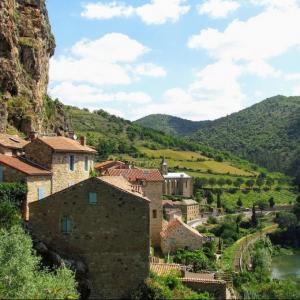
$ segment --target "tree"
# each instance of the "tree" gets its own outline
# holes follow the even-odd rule
[[[256,227],[258,225],[258,221],[255,208],[255,207],[254,203],[252,207],[252,211],[251,222],[253,227]]]
[[[243,205],[243,203],[240,197],[239,197],[236,203],[236,204],[238,207],[242,207]]]
[[[297,225],[297,218],[295,215],[295,214],[287,212],[280,212],[278,213],[277,214],[275,220],[278,224],[281,229],[286,229],[290,231],[294,229]]]
[[[207,200],[207,204],[212,204],[214,200],[214,199],[213,195],[211,191],[206,191],[205,196]]]
[[[260,187],[260,188],[264,185],[265,181],[264,178],[260,177],[258,177],[256,181],[256,185]]]
[[[261,211],[261,215],[262,213],[262,211],[266,209],[268,206],[268,205],[267,201],[263,200],[258,200],[260,201],[256,201],[258,202],[256,203]]]
[[[240,187],[244,182],[245,181],[241,178],[237,178],[233,183],[235,187],[241,188]]]
[[[210,177],[212,178],[209,178],[208,183],[212,186],[216,185],[217,181],[214,177]]]
[[[233,184],[233,181],[229,178],[226,179],[226,183],[229,187],[230,186]]]
[[[217,208],[221,208],[222,207],[221,198],[221,194],[222,193],[218,192],[217,197]]]
[[[266,181],[266,185],[271,188],[274,183],[274,180],[272,178],[268,177]]]
[[[270,208],[273,208],[275,206],[275,202],[274,197],[270,197],[268,201],[269,203]]]
[[[223,187],[226,183],[226,180],[223,178],[219,178],[217,182],[219,186]]]
[[[239,214],[236,218],[236,227],[237,233],[239,233],[239,229],[241,221],[242,221],[243,215]]]
[[[76,288],[76,284],[73,272],[66,268],[61,268],[53,272],[40,268],[40,258],[34,255],[32,249],[32,242],[30,238],[23,230],[20,226],[14,226],[8,230],[0,228],[0,298],[5,298],[10,299],[14,298],[23,299],[64,299],[73,297],[77,299],[79,296]]]
[[[248,180],[247,180],[245,184],[246,184],[247,187],[252,188],[254,185],[254,180],[250,179]]]

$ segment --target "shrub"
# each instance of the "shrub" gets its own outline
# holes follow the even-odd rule
[[[19,208],[21,207],[23,202],[26,198],[27,190],[27,185],[23,183],[1,183],[0,186],[0,202],[4,201],[8,201],[12,203],[17,207]]]

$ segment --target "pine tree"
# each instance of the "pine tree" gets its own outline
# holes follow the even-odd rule
[[[253,203],[252,212],[251,221],[253,226],[256,227],[258,225],[258,221],[255,208],[255,206]]]

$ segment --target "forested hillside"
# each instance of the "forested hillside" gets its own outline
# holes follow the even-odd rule
[[[283,171],[293,175],[299,170],[300,160],[300,97],[291,97],[277,96],[268,99],[251,107],[229,116],[215,121],[202,128],[191,136],[192,140],[209,145],[218,149],[227,150],[239,156],[254,162],[271,170]]]
[[[201,143],[223,151],[228,151],[236,155],[272,170],[281,171],[294,175],[300,172],[299,168],[300,162],[300,97],[291,97],[277,96],[265,100],[242,111],[214,121],[194,122],[169,116],[159,115],[151,115],[137,121],[144,126],[167,132],[180,135],[188,135],[192,141]]]
[[[140,119],[134,122],[145,127],[150,128],[170,134],[182,135],[182,136],[186,135],[190,135],[195,132],[199,129],[207,125],[212,121],[192,121],[172,116],[168,115],[158,114],[153,114]]]

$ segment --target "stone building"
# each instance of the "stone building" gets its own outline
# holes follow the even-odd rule
[[[79,182],[89,178],[90,172],[94,166],[94,158],[97,151],[87,146],[84,138],[82,137],[79,142],[70,138],[59,136],[47,137],[39,137],[35,138],[28,144],[24,148],[26,158],[31,161],[51,171],[53,175],[52,180],[52,188],[51,192],[54,193],[66,188]]]
[[[29,226],[35,239],[41,241],[61,255],[75,261],[82,261],[88,268],[88,274],[91,290],[91,298],[115,299],[128,298],[130,293],[149,276],[149,269],[150,240],[149,233],[149,209],[150,201],[140,193],[127,181],[121,177],[93,177],[79,183],[39,201],[30,204],[30,217]]]
[[[28,191],[26,200],[23,205],[23,217],[27,220],[29,216],[28,213],[28,204],[35,201],[40,200],[45,197],[51,194],[52,178],[52,173],[49,171],[37,165],[31,163],[25,160],[20,157],[16,157],[0,154],[0,182],[19,182],[27,184]]]
[[[15,156],[20,155],[24,152],[23,151],[24,146],[28,144],[28,141],[27,141],[23,139],[18,136],[14,135],[2,134],[0,132],[0,153],[11,156]]]
[[[134,169],[109,169],[106,174],[109,176],[122,176],[128,180],[131,183],[135,185],[139,185],[144,195],[151,201],[150,206],[150,228],[151,242],[154,247],[160,247],[160,233],[162,230],[162,221],[163,217],[162,200],[162,190],[163,178],[158,170],[154,169],[149,170],[133,168]]]
[[[124,169],[126,168],[126,164],[125,163],[120,161],[119,161],[110,160],[106,161],[95,164],[94,168],[98,173],[100,175],[105,175],[106,172],[110,169]]]
[[[201,248],[206,241],[205,237],[196,230],[183,222],[179,219],[173,219],[166,225],[161,233],[161,249],[164,254],[173,253],[180,249],[185,249],[196,250]]]
[[[160,171],[164,178],[163,190],[163,194],[166,195],[177,195],[181,196],[188,197],[188,198],[193,196],[193,181],[192,177],[182,172],[168,172],[168,167],[167,163],[165,159],[163,159],[161,163]]]
[[[182,212],[180,208],[176,207],[175,206],[173,201],[169,200],[163,200],[163,211],[164,219],[168,221],[170,221],[176,218],[183,220],[182,219]]]
[[[198,218],[199,217],[200,209],[199,203],[193,200],[189,199],[185,199],[181,201],[177,201],[173,202],[174,206],[180,209],[182,213],[182,217],[185,222],[187,222]]]

